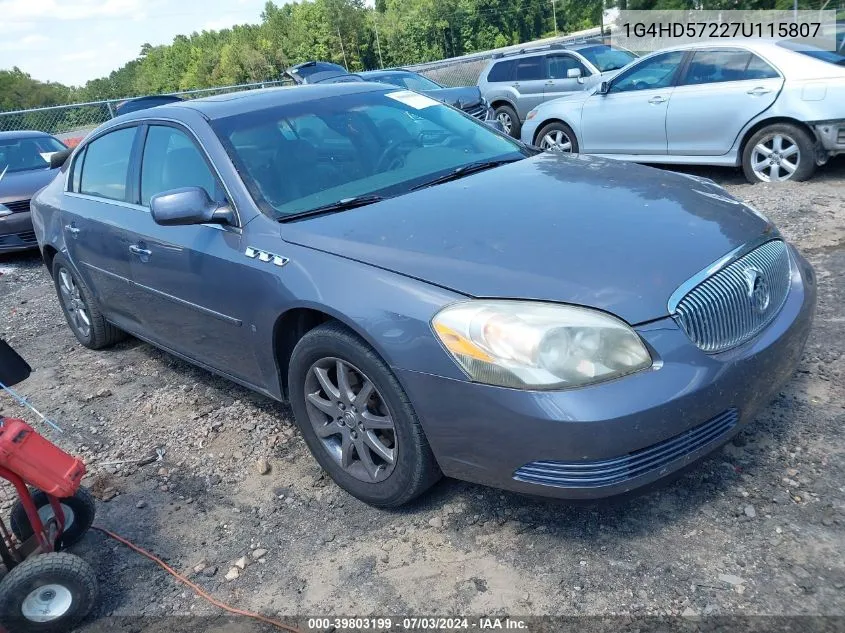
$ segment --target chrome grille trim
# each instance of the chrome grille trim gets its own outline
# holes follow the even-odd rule
[[[482,102],[474,106],[471,106],[465,109],[464,108],[464,112],[478,119],[482,120],[486,119],[486,116],[488,107],[486,103],[482,101]]]
[[[695,345],[707,353],[716,353],[725,351],[748,341],[769,325],[784,304],[789,291],[791,272],[791,260],[787,246],[782,240],[776,239],[764,243],[708,276],[683,296],[676,305],[673,316]],[[768,304],[762,309],[755,305],[752,299],[747,274],[758,276],[768,289]]]
[[[13,213],[25,212],[30,211],[30,199],[24,199],[26,200],[10,201],[1,203],[5,206]]]

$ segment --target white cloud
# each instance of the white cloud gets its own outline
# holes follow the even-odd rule
[[[130,18],[142,11],[142,0],[60,0],[0,0],[0,13],[3,17],[5,22],[14,22],[50,19],[61,20],[79,20],[108,17],[123,17]]]
[[[31,34],[29,35],[15,39],[11,38],[0,41],[0,51],[14,51],[18,52],[27,51],[37,51],[46,48],[46,45],[51,39],[41,34]]]
[[[97,58],[99,52],[96,50],[84,50],[70,53],[66,53],[60,56],[59,60],[69,62],[91,60]]]

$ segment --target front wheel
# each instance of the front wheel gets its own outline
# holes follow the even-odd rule
[[[322,467],[342,489],[365,502],[378,507],[396,507],[423,493],[442,476],[439,468],[409,399],[391,370],[373,349],[340,324],[329,322],[310,331],[296,344],[289,365],[289,394],[296,421],[310,450]]]
[[[6,575],[0,583],[0,623],[11,633],[63,633],[71,630],[88,614],[95,602],[98,592],[96,577],[91,567],[79,557],[64,553],[49,553],[29,558]]]
[[[745,145],[742,158],[742,167],[747,180],[752,183],[763,182],[804,181],[808,179],[815,170],[815,143],[806,131],[794,125],[785,123],[766,126],[754,134]]]
[[[569,126],[561,122],[552,122],[543,127],[537,135],[537,146],[546,151],[553,151],[565,153],[576,153],[579,151],[578,144],[575,134]]]
[[[521,124],[516,111],[510,105],[504,104],[495,108],[495,117],[501,124],[504,132],[514,138],[520,138]]]

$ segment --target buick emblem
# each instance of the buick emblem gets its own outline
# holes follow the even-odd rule
[[[752,306],[757,312],[762,313],[768,308],[771,298],[768,284],[761,271],[756,268],[750,267],[744,270],[744,274],[747,286],[747,294]]]

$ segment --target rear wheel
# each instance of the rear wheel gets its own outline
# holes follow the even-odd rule
[[[537,146],[546,151],[553,151],[565,153],[578,153],[578,143],[574,133],[570,127],[564,123],[560,122],[551,122],[542,128],[537,136]]]
[[[60,544],[63,548],[70,547],[82,538],[92,524],[95,516],[95,501],[86,488],[79,488],[72,497],[58,499],[64,516],[64,529]],[[10,519],[10,527],[19,541],[24,542],[33,535],[33,530],[22,503],[18,500],[12,508]],[[32,497],[42,523],[46,523],[55,516],[47,494],[41,491],[35,491]]]
[[[82,345],[91,349],[101,349],[112,345],[125,337],[124,333],[113,325],[106,321],[99,309],[93,294],[82,279],[78,277],[65,257],[61,254],[56,254],[53,259],[53,277],[59,301],[71,331]]]
[[[515,110],[509,104],[502,104],[495,108],[495,117],[501,124],[504,132],[514,138],[520,138],[521,124],[518,116]]]
[[[48,553],[30,558],[10,571],[0,583],[0,623],[11,633],[63,633],[71,630],[90,612],[98,593],[96,577],[91,567],[79,557],[64,553]]]
[[[801,181],[809,178],[815,170],[815,143],[807,132],[799,127],[791,124],[782,123],[766,126],[754,134],[745,145],[742,158],[742,167],[747,180],[752,183],[763,182]]]
[[[296,421],[311,451],[322,467],[340,487],[361,500],[378,507],[396,507],[421,494],[441,477],[441,473],[408,397],[387,364],[365,343],[338,323],[328,323],[309,331],[296,345],[289,365],[289,394]]]

